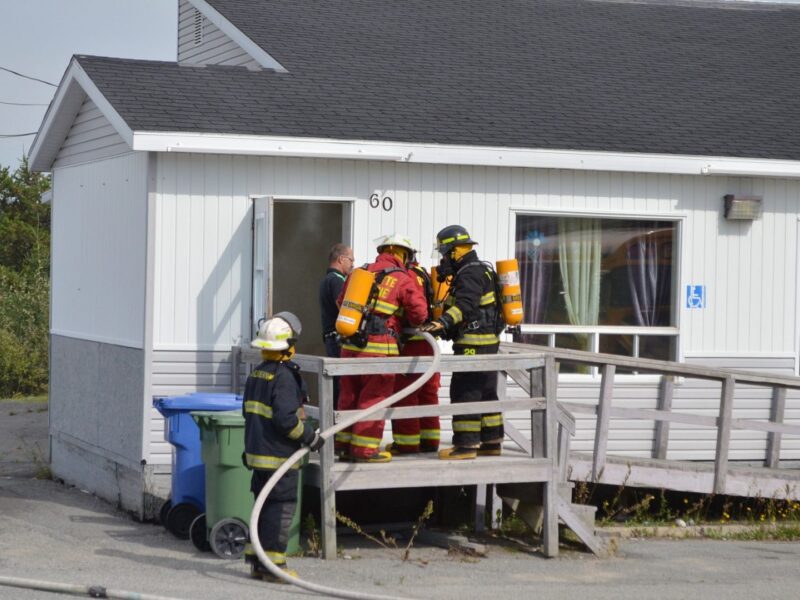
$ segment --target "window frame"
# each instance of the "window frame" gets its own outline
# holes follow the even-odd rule
[[[570,218],[595,218],[616,220],[639,221],[657,220],[675,223],[676,240],[673,255],[675,262],[673,300],[671,319],[674,325],[665,327],[610,326],[606,325],[590,326],[547,324],[521,324],[520,329],[523,334],[548,335],[548,347],[555,347],[555,334],[584,334],[590,337],[591,352],[599,352],[600,335],[633,335],[635,350],[638,355],[639,337],[649,335],[671,336],[676,338],[674,360],[682,363],[684,356],[684,337],[681,330],[682,307],[680,303],[682,296],[684,265],[683,239],[686,229],[687,213],[677,211],[668,213],[639,211],[592,210],[565,208],[554,209],[523,206],[511,206],[509,210],[510,214],[509,242],[508,247],[509,256],[515,257],[517,220],[518,216],[559,217]],[[593,366],[588,374],[565,374],[561,376],[567,380],[584,381],[589,377],[599,378],[599,369]],[[634,378],[638,381],[645,379],[659,380],[659,375],[617,374],[623,383],[626,379]]]

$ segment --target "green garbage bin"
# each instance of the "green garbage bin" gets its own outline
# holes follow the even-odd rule
[[[200,428],[201,454],[205,469],[206,513],[197,518],[191,529],[191,538],[196,547],[204,550],[209,548],[222,558],[236,559],[242,556],[249,537],[249,523],[254,501],[250,488],[251,472],[241,463],[244,450],[244,419],[240,411],[193,411],[192,416]],[[303,472],[301,468],[298,479],[298,503],[290,528],[287,555],[300,554],[300,508],[302,497]]]

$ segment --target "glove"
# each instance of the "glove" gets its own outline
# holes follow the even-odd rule
[[[433,321],[422,325],[419,327],[419,331],[433,333],[440,331],[444,329],[443,324],[439,321]]]
[[[307,445],[312,452],[318,452],[324,444],[325,439],[321,437],[318,430],[315,431],[312,439]]]

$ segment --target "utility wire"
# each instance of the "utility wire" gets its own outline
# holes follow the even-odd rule
[[[48,104],[46,103],[24,103],[4,101],[0,101],[0,105],[23,106],[48,106]]]
[[[7,138],[27,137],[28,136],[36,135],[39,132],[29,132],[31,133],[17,134],[0,134],[0,139]]]
[[[13,70],[0,66],[0,70],[5,71],[23,78],[43,83],[49,85],[53,87],[58,87],[57,85],[47,81],[34,77],[28,76]]]

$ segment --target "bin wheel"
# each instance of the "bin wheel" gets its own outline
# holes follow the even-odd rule
[[[249,539],[249,531],[247,526],[239,520],[234,518],[227,518],[216,523],[211,530],[209,537],[210,546],[214,553],[221,558],[230,559],[237,559],[242,556]]]
[[[171,507],[166,516],[166,526],[169,531],[179,539],[189,539],[190,527],[194,519],[200,514],[200,510],[194,505],[189,503],[180,503]]]
[[[207,552],[211,550],[210,544],[208,542],[208,535],[206,517],[205,513],[201,513],[191,522],[189,534],[191,541],[198,550],[202,552]]]
[[[162,505],[159,511],[159,523],[164,526],[166,526],[166,522],[167,514],[172,506],[171,500],[167,499]]]

